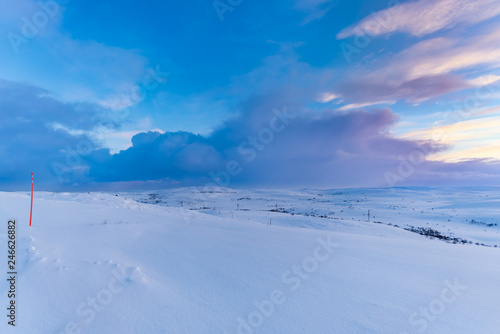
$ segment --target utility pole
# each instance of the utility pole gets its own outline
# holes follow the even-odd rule
[[[30,228],[32,224],[32,220],[33,204],[33,195],[34,179],[34,175],[32,171],[31,174],[31,203],[30,216],[30,220],[29,224]]]

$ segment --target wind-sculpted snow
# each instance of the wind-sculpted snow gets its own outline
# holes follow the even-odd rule
[[[499,327],[500,289],[498,285],[500,253],[499,244],[499,192],[495,188],[443,189],[421,188],[277,191],[217,189],[209,193],[195,187],[140,193],[35,193],[33,226],[29,228],[29,193],[0,193],[0,221],[6,222],[0,230],[0,252],[7,256],[7,219],[16,219],[18,224],[17,239],[18,273],[17,290],[19,294],[16,327],[8,326],[6,316],[0,324],[1,333],[59,334],[170,333],[298,333],[495,333]],[[0,305],[7,307],[7,280],[0,282]],[[440,237],[465,239],[473,243],[445,243]],[[423,231],[434,238],[419,235]],[[412,226],[418,232],[407,231]]]

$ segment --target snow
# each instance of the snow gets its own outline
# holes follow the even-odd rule
[[[183,188],[153,192],[119,193],[35,193],[33,227],[29,227],[29,193],[0,193],[0,221],[5,222],[0,232],[0,254],[7,254],[7,220],[15,218],[17,222],[17,311],[16,328],[6,325],[8,281],[2,280],[0,302],[5,314],[0,325],[1,333],[121,333],[398,333],[496,333],[499,327],[500,289],[498,282],[500,274],[500,234],[500,193],[498,188],[415,188],[316,190],[239,190],[220,188],[210,194],[198,188]],[[469,240],[468,244],[453,244],[406,231],[409,226],[431,228],[444,235]],[[4,272],[6,276],[8,260],[4,258]]]

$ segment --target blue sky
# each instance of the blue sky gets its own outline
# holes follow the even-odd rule
[[[156,1],[4,0],[0,9],[0,94],[0,158],[0,184],[5,189],[22,189],[34,170],[43,189],[123,189],[215,184],[227,186],[336,187],[414,185],[500,185],[500,132],[500,4],[494,0],[345,1],[334,0],[246,1]]]

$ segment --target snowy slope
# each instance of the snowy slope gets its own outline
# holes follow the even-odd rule
[[[0,231],[0,252],[5,258],[4,275],[7,270],[6,221],[14,217],[18,223],[18,315],[16,329],[9,328],[5,316],[0,326],[2,333],[110,333],[451,333],[497,333],[500,323],[497,313],[500,308],[500,248],[450,244],[387,225],[368,223],[364,211],[371,208],[376,220],[401,224],[438,224],[456,234],[463,233],[466,238],[498,244],[498,227],[467,224],[466,219],[488,222],[498,221],[498,198],[493,190],[464,190],[465,198],[461,203],[458,194],[434,191],[435,197],[429,200],[429,190],[417,189],[339,191],[249,191],[221,189],[217,194],[204,194],[193,188],[158,192],[150,193],[108,194],[36,193],[34,225],[29,229],[29,195],[22,193],[0,193],[0,221],[4,222]],[[7,305],[8,282],[2,279],[0,303]],[[328,218],[311,217],[312,209],[316,216],[326,214]],[[392,206],[405,206],[408,210],[388,208]],[[470,199],[482,196],[475,204]]]
[[[203,189],[189,188],[155,192],[126,194],[140,202],[177,207],[181,206],[187,210],[194,210],[221,217],[234,217],[245,220],[255,220],[264,223],[274,222],[283,226],[308,227],[318,229],[336,229],[348,222],[357,222],[364,223],[368,221],[368,211],[370,211],[370,221],[408,229],[412,227],[432,229],[445,236],[461,238],[473,243],[500,246],[500,188],[418,188],[369,189],[319,190],[285,191],[234,190],[219,188],[216,193],[205,193]],[[352,224],[348,224],[349,230],[352,231]]]

